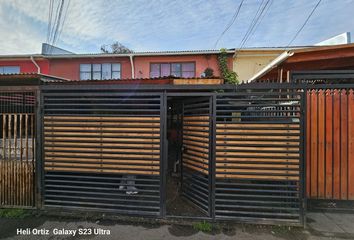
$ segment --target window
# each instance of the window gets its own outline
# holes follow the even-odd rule
[[[151,63],[150,66],[150,76],[151,78],[158,77],[173,76],[187,78],[191,77],[195,77],[195,63]]]
[[[121,67],[120,63],[104,63],[102,64],[80,64],[80,80],[93,80],[116,79],[120,79],[121,77]]]
[[[80,67],[80,80],[87,80],[92,79],[91,74],[91,64],[81,64]]]
[[[93,64],[92,67],[92,79],[97,80],[101,80],[101,75],[102,77],[101,70],[101,64]]]
[[[16,74],[20,73],[20,67],[18,66],[0,66],[0,74]]]

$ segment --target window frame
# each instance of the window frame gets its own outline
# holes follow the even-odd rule
[[[197,77],[196,76],[196,61],[184,61],[180,62],[150,62],[149,71],[149,77],[152,78],[151,75],[152,65],[154,64],[158,64],[160,65],[159,70],[159,77],[156,78],[167,77],[165,76],[161,76],[161,64],[169,64],[170,66],[170,75],[172,75],[172,64],[181,64],[181,74],[180,78],[183,78],[183,64],[194,64],[194,74],[193,78]],[[189,70],[188,72],[190,72]]]
[[[119,78],[114,78],[114,80],[120,80],[122,76],[122,66],[121,62],[104,62],[98,63],[92,62],[90,63],[80,63],[79,66],[79,79],[82,80],[108,80],[113,79],[112,76],[113,76],[113,72],[118,73],[119,73]],[[88,71],[81,71],[81,65],[90,65],[90,79],[81,79],[81,73],[88,73]],[[110,66],[110,78],[108,79],[103,79],[102,65],[104,64],[109,64]],[[100,79],[94,79],[93,76],[94,73],[98,73],[98,71],[94,71],[93,66],[95,65],[100,65]],[[118,64],[120,65],[119,70],[121,71],[113,71],[113,64]]]

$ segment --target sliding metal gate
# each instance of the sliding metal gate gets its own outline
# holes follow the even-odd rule
[[[293,85],[288,88],[277,84],[274,88],[263,85],[254,85],[255,89],[249,86],[253,85],[240,85],[235,93],[222,93],[216,94],[216,121],[215,126],[216,130],[215,187],[215,218],[220,219],[237,219],[243,221],[254,221],[283,222],[287,224],[303,224],[303,176],[304,172],[303,165],[303,144],[304,128],[303,124],[304,102],[304,91],[295,89]]]
[[[182,189],[183,195],[191,201],[204,212],[209,216],[211,215],[211,208],[212,198],[210,197],[212,189],[210,172],[211,156],[211,138],[212,134],[211,129],[211,105],[212,107],[211,97],[193,97],[189,100],[183,102],[183,145],[182,164],[183,168],[182,173]]]
[[[54,207],[115,212],[120,213],[144,215],[160,215],[162,202],[160,172],[162,162],[161,139],[164,135],[160,134],[164,119],[161,113],[163,111],[162,94],[156,93],[122,92],[109,86],[80,86],[43,87],[44,109],[44,207]]]

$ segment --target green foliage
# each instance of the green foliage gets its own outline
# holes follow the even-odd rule
[[[214,75],[214,70],[208,67],[208,68],[205,69],[204,72],[206,78],[211,77],[215,76]]]
[[[205,232],[207,233],[212,231],[212,226],[209,222],[203,221],[204,222],[199,222],[194,224],[193,227],[195,230]]]
[[[228,68],[228,66],[227,59],[228,61],[226,49],[220,49],[221,52],[218,57],[219,67],[220,73],[222,78],[224,79],[225,83],[232,84],[237,84],[239,83],[237,74],[233,71]]]
[[[28,214],[25,210],[21,209],[0,209],[0,217],[9,218],[22,218],[28,215]]]

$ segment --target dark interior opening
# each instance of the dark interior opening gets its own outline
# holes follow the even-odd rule
[[[183,105],[187,98],[185,97],[169,97],[167,103],[168,108],[167,111],[167,133],[168,153],[166,187],[166,212],[168,216],[200,217],[207,217],[207,213],[203,211],[194,203],[186,197],[183,193],[183,154]],[[194,97],[187,97],[188,99],[192,98]]]

